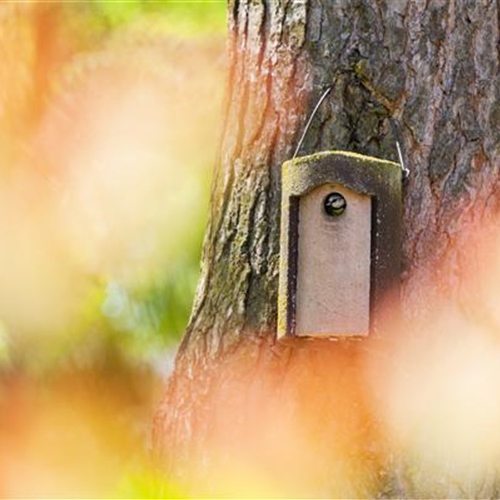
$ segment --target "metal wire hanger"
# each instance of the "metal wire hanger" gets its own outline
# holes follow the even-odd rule
[[[300,150],[311,125],[317,113],[323,102],[326,98],[333,88],[333,85],[329,85],[320,97],[317,102],[311,113],[302,133],[294,152],[292,159],[296,158]],[[399,142],[397,138],[397,126],[394,118],[390,117],[390,121],[393,132],[395,136],[396,147],[398,155],[399,162],[403,173],[403,178],[406,179],[409,177],[410,171],[405,165],[404,161],[401,147]]]

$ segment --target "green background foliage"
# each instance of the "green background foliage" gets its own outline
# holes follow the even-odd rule
[[[12,440],[10,458],[0,464],[0,496],[180,496],[180,490],[159,480],[149,467],[147,451],[151,424],[189,316],[198,277],[203,234],[206,223],[223,88],[226,2],[110,1],[36,3],[7,7],[0,25],[0,42],[9,56],[0,63],[0,73],[9,77],[0,124],[0,210],[12,215],[12,226],[0,225],[0,239],[14,242],[0,257],[0,270],[12,268],[0,294],[0,442]],[[14,475],[17,454],[23,458],[26,473],[41,480],[23,481]],[[52,287],[64,275],[62,292],[51,300]],[[103,142],[108,156],[94,158],[93,148]],[[137,127],[120,137],[123,121]],[[91,470],[81,465],[83,456],[95,463]],[[22,235],[17,246],[9,230]],[[105,238],[99,233],[101,224],[106,227]],[[54,436],[47,445],[44,436]],[[91,197],[81,201],[82,192]],[[115,169],[107,171],[109,160]]]

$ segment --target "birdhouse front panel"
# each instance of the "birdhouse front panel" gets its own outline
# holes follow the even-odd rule
[[[296,323],[295,332],[297,336],[367,335],[369,330],[371,226],[371,198],[338,184],[326,184],[314,189],[299,200],[298,253],[296,301]]]

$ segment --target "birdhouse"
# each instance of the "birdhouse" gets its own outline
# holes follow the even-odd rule
[[[324,152],[284,162],[282,173],[282,195],[278,327],[278,337],[290,336],[319,338],[330,337],[363,337],[376,330],[381,307],[389,292],[396,297],[400,278],[400,256],[402,203],[401,198],[402,172],[399,164],[357,154],[344,152]]]

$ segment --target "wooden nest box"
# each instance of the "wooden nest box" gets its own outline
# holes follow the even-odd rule
[[[348,337],[363,337],[377,330],[378,312],[389,291],[396,292],[399,286],[402,206],[402,172],[399,164],[357,154],[344,152],[323,152],[285,162],[282,171],[282,197],[278,321],[278,337],[310,337],[315,338]]]

